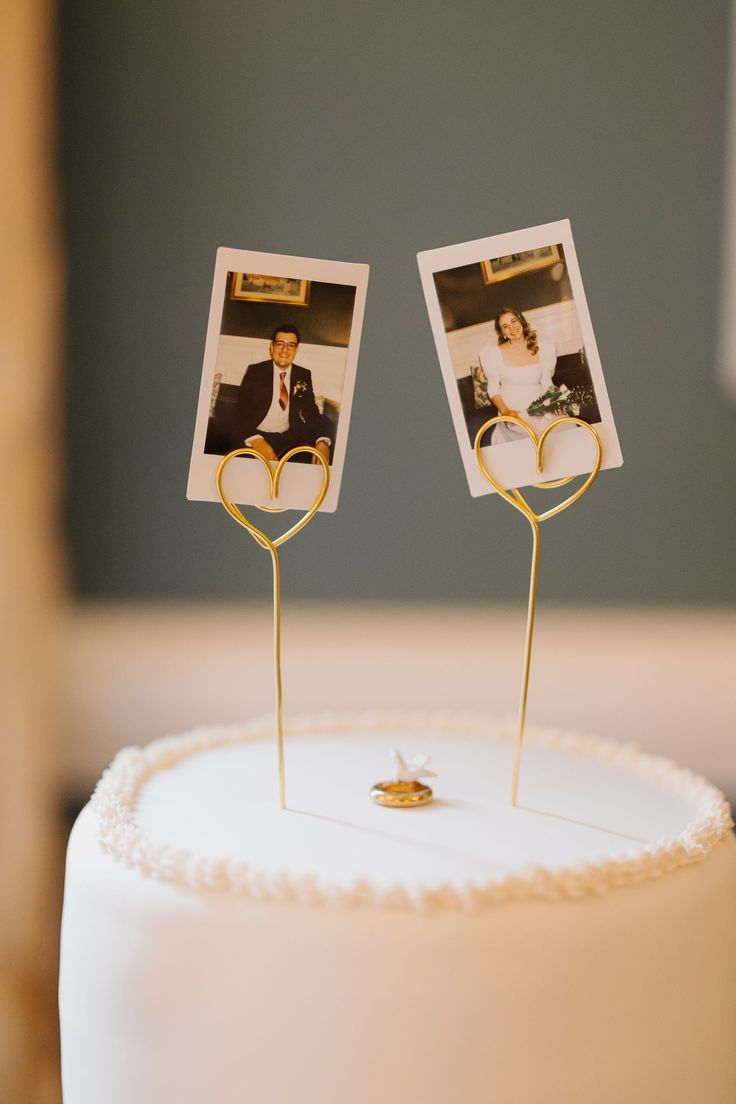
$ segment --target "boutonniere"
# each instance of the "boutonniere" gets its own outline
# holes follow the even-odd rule
[[[307,389],[307,383],[303,380],[298,380],[293,386],[292,391],[292,395],[297,397],[302,395],[306,393]]]

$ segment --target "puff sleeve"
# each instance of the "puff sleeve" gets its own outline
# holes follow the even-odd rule
[[[480,362],[487,379],[488,385],[488,396],[491,397],[501,392],[501,358],[498,348],[491,343],[482,348],[480,354]]]

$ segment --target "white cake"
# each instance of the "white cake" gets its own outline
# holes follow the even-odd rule
[[[471,717],[362,717],[293,721],[287,727],[287,811],[279,811],[271,720],[236,729],[205,729],[120,753],[75,827],[69,846],[63,923],[60,995],[64,1104],[399,1104],[617,1104],[660,1100],[672,1104],[732,1104],[736,1096],[736,846],[724,797],[703,779],[632,747],[547,732],[528,733],[517,809],[510,806],[511,726]],[[434,803],[412,810],[383,809],[369,800],[371,784],[391,776],[392,749],[432,755]]]

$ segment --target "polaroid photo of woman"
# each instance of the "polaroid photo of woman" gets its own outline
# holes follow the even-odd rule
[[[493,492],[480,470],[475,453],[476,435],[490,419],[506,416],[522,420],[538,440],[546,428],[562,417],[576,417],[594,427],[602,442],[604,469],[622,465],[622,458],[568,221],[562,221],[418,254],[419,267],[436,346],[471,494],[475,496]],[[519,487],[589,472],[596,458],[595,443],[584,427],[566,424],[545,441],[543,475],[537,471],[534,443],[523,427],[511,422],[498,422],[482,435],[483,458],[503,488]]]

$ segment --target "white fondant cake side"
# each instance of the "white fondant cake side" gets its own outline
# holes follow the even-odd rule
[[[478,742],[477,759],[465,740],[441,740],[431,751],[437,772],[437,806],[411,812],[371,809],[367,796],[374,760],[382,762],[382,739],[367,737],[357,780],[366,806],[349,815],[350,802],[319,813],[307,809],[296,766],[298,740],[289,743],[291,816],[272,817],[270,800],[255,812],[232,805],[223,779],[235,772],[234,797],[247,785],[247,776],[210,733],[213,750],[177,761],[175,741],[156,744],[158,761],[128,807],[138,836],[118,863],[98,845],[99,813],[85,809],[70,839],[63,923],[60,992],[64,1104],[244,1103],[364,1104],[417,1098],[427,1103],[509,1101],[519,1104],[619,1104],[623,1100],[667,1100],[669,1104],[732,1104],[736,1077],[732,1003],[736,985],[736,840],[712,827],[722,812],[708,784],[660,763],[608,762],[577,749],[532,751],[525,762],[526,810],[507,822],[505,810],[483,809],[480,793],[506,792],[508,778],[476,777],[510,750]],[[712,830],[697,860],[611,888],[609,879],[579,898],[533,899],[524,869],[536,840],[550,877],[555,877],[554,855],[605,867],[607,851],[656,852],[662,824],[672,825],[670,841],[707,823]],[[258,855],[269,899],[260,900],[226,880],[203,891],[199,880],[220,843],[241,826],[244,833],[220,869],[253,868]],[[471,910],[456,907],[468,886],[504,883],[516,875],[523,899]],[[564,783],[566,769],[582,787],[578,819],[566,822],[561,810],[539,813],[538,795]],[[620,795],[592,826],[582,812],[597,807],[593,788],[607,778],[615,795],[631,791],[630,808],[622,811]],[[355,901],[353,874],[369,879],[363,906],[329,907]],[[404,876],[407,894],[391,897],[386,887],[420,865],[420,883]],[[293,896],[311,864],[316,874],[306,904]],[[179,821],[174,798],[184,792],[201,796]],[[441,907],[428,911],[405,907],[434,894]],[[342,777],[336,748],[325,745],[317,774],[331,749],[336,779]],[[638,839],[617,839],[614,813]],[[454,746],[469,760],[454,766],[447,760]],[[463,731],[468,719],[444,722],[444,730]],[[221,826],[214,825],[211,801],[219,795]],[[311,762],[316,748],[304,736],[304,762]],[[242,755],[258,776],[258,755]],[[385,863],[394,865],[387,882],[380,878]]]

